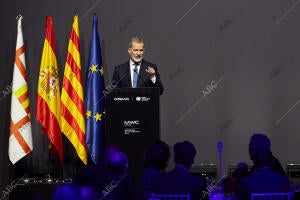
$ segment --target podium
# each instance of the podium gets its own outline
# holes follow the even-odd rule
[[[114,88],[112,91],[105,95],[106,111],[105,136],[106,146],[113,145],[119,146],[127,155],[129,159],[129,168],[134,174],[137,180],[139,178],[143,168],[142,157],[144,152],[149,144],[160,138],[159,101],[159,88]]]

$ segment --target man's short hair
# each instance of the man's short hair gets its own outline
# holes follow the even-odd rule
[[[129,48],[133,47],[132,46],[132,43],[136,42],[137,43],[144,43],[143,39],[139,37],[136,36],[136,37],[131,38],[130,42],[129,43]]]
[[[128,165],[128,160],[127,156],[124,152],[118,151],[114,152],[112,152],[109,157],[107,161],[107,164],[111,169],[119,171],[125,171],[127,169]]]
[[[196,154],[196,150],[194,146],[191,142],[187,141],[182,141],[184,142],[179,142],[174,145],[174,159],[176,164],[182,164],[188,166],[193,164],[194,162],[194,158]]]
[[[150,144],[146,150],[144,154],[144,167],[153,167],[159,170],[165,170],[166,166],[167,168],[168,161],[170,157],[170,150],[168,144],[163,141],[159,140]]]
[[[104,152],[104,162],[106,163],[110,162],[110,159],[113,153],[118,152],[122,151],[121,150],[119,146],[115,145],[111,145],[107,147],[106,148]]]

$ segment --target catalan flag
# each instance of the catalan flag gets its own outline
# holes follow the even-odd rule
[[[87,145],[92,161],[96,164],[101,163],[101,154],[104,148],[104,116],[105,112],[104,107],[104,99],[103,90],[105,89],[104,80],[104,70],[102,64],[101,50],[97,27],[98,20],[96,15],[94,15],[93,20],[93,24],[92,37],[91,41],[89,58],[87,78],[86,87],[87,92],[86,95],[86,126],[86,141]]]
[[[51,143],[51,152],[55,152],[58,156],[61,163],[63,163],[63,149],[62,144],[61,121],[61,108],[60,95],[59,82],[58,69],[56,57],[56,48],[54,30],[53,24],[51,16],[46,16],[46,33],[42,55],[40,69],[38,84],[38,89],[36,101],[36,113],[35,111],[36,118],[42,126],[42,132],[47,135]]]
[[[61,103],[61,109],[62,113],[61,124],[62,131],[72,144],[76,151],[78,156],[84,164],[87,164],[86,142],[85,139],[85,123],[84,102],[82,82],[81,66],[80,55],[80,45],[79,34],[78,15],[74,16],[74,20],[70,36],[66,61],[63,80],[62,86]]]
[[[26,76],[25,53],[23,38],[22,27],[22,16],[18,16],[17,36],[15,57],[13,77],[12,85],[11,108],[10,132],[9,139],[9,155],[10,161],[14,164],[19,160],[32,151],[33,147],[32,140],[32,133],[31,129],[29,99],[27,80]]]

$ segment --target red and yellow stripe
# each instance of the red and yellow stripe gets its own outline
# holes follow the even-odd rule
[[[87,163],[87,159],[85,135],[84,105],[81,68],[80,57],[79,31],[78,20],[78,16],[76,15],[74,19],[69,42],[65,68],[62,87],[61,102],[62,120],[61,118],[62,131],[66,137],[67,137],[74,147],[79,157],[85,165]]]

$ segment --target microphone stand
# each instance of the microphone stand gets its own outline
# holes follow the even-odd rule
[[[222,151],[223,145],[222,141],[219,141],[217,145],[219,154],[219,184],[221,188],[222,186]]]

